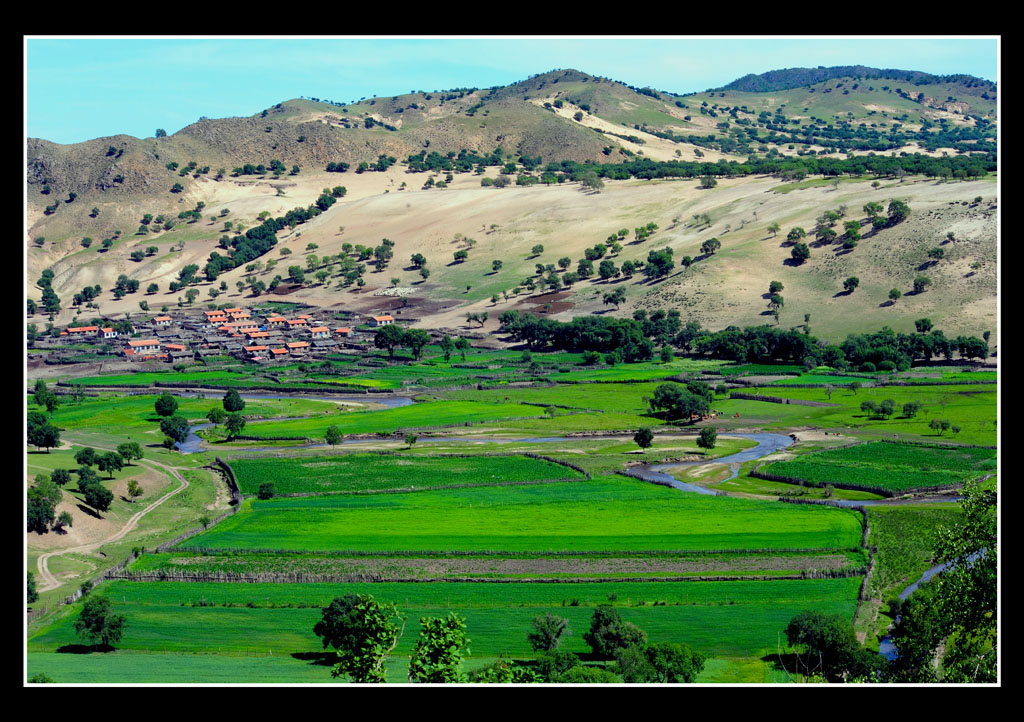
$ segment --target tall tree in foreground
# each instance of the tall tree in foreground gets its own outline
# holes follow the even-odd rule
[[[330,606],[322,609],[322,619],[314,627],[314,633],[322,639],[323,648],[333,647],[337,652],[337,662],[331,673],[333,677],[348,675],[355,683],[385,683],[384,664],[388,655],[396,646],[404,630],[406,619],[400,616],[395,605],[377,602],[371,595],[350,593],[334,599]],[[395,621],[401,619],[401,628]]]
[[[122,615],[114,614],[112,604],[108,598],[101,596],[90,596],[84,604],[80,617],[74,624],[75,631],[82,637],[88,639],[105,647],[109,647],[121,640],[127,619]]]
[[[528,632],[527,637],[529,643],[535,651],[549,652],[557,649],[563,638],[571,633],[568,624],[568,620],[549,613],[536,616],[531,623],[533,631]]]
[[[465,676],[460,669],[463,654],[470,643],[466,636],[465,619],[450,613],[446,618],[424,617],[419,620],[422,628],[410,659],[408,677],[410,682],[433,683],[455,683],[465,681]]]

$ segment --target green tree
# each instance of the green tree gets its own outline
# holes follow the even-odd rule
[[[230,438],[236,438],[246,426],[246,420],[241,414],[233,413],[228,415],[224,424]]]
[[[230,413],[236,413],[242,411],[245,407],[245,402],[236,390],[232,389],[225,394],[222,402],[223,408]]]
[[[843,285],[846,292],[851,294],[859,285],[859,278],[855,277],[850,277],[845,280]]]
[[[795,243],[791,250],[791,257],[799,264],[804,263],[810,256],[809,246],[803,243]]]
[[[207,413],[206,417],[209,422],[216,425],[224,422],[227,414],[221,406],[214,407]]]
[[[625,683],[692,683],[703,669],[706,659],[704,655],[692,652],[686,644],[663,642],[620,649],[616,655],[617,668]]]
[[[28,429],[28,443],[39,448],[45,448],[49,454],[49,448],[54,448],[60,446],[60,434],[59,430],[55,425],[48,423],[40,423],[42,424],[30,425]]]
[[[460,337],[455,340],[455,348],[461,352],[461,356],[463,363],[466,359],[466,352],[471,346],[469,340],[463,337]]]
[[[341,439],[342,435],[339,428],[335,425],[332,425],[327,428],[325,435],[325,442],[334,447]]]
[[[185,417],[178,415],[174,415],[161,420],[160,427],[162,433],[179,443],[183,443],[188,438],[189,432],[189,424]]]
[[[178,407],[178,400],[168,392],[164,392],[155,402],[155,410],[158,415],[162,417],[169,417],[174,415]]]
[[[702,254],[709,255],[713,255],[720,249],[721,245],[720,241],[716,238],[711,238],[703,243],[700,248]]]
[[[465,619],[450,613],[446,618],[420,617],[421,631],[410,658],[408,678],[410,682],[431,683],[455,683],[464,681],[465,676],[460,669],[463,655],[467,650],[469,642],[466,636],[466,628]]]
[[[609,605],[600,605],[595,609],[589,630],[583,634],[583,639],[592,649],[595,655],[606,658],[612,658],[619,649],[627,648],[634,645],[646,643],[647,634],[631,623],[623,621],[618,610]]]
[[[107,452],[97,456],[97,468],[102,472],[106,472],[110,474],[110,479],[113,479],[113,475],[115,471],[120,471],[124,465],[124,460],[120,453],[112,452]]]
[[[772,233],[772,236],[775,237],[777,233],[781,228],[780,223],[774,222],[767,226],[767,230]]]
[[[273,498],[275,494],[275,485],[271,482],[265,482],[260,485],[258,493],[258,499],[265,500]]]
[[[324,650],[331,646],[336,650],[337,661],[331,673],[333,677],[348,675],[357,683],[385,683],[384,661],[397,644],[404,630],[406,620],[400,616],[394,604],[377,602],[371,595],[350,593],[342,597],[336,597],[328,607],[322,609],[322,619],[314,627],[314,634],[321,638]],[[395,621],[401,620],[401,628]]]
[[[113,493],[97,481],[87,484],[83,489],[81,486],[82,482],[80,481],[79,486],[83,494],[84,498],[86,504],[100,512],[107,511],[113,500]]]
[[[797,242],[802,238],[806,237],[806,231],[801,227],[794,227],[788,232],[787,237],[788,242]]]
[[[407,448],[411,449],[416,442],[418,438],[416,434],[409,433],[405,435],[405,443],[407,444]]]
[[[863,648],[857,641],[855,633],[849,620],[838,614],[830,614],[809,610],[799,614],[791,620],[785,631],[790,646],[799,646],[804,650],[795,655],[798,673],[806,675],[819,674],[829,681],[837,682],[870,677],[881,666],[880,657]]]
[[[378,330],[374,339],[374,347],[380,349],[387,349],[389,356],[393,358],[395,348],[404,345],[405,333],[402,329],[393,324],[382,327]]]
[[[712,427],[706,427],[702,428],[697,440],[698,447],[710,450],[716,447],[717,435],[717,431]]]
[[[894,288],[889,291],[888,297],[893,304],[902,297],[902,292],[898,289]]]
[[[534,651],[549,652],[557,649],[564,637],[570,635],[568,620],[549,613],[534,617],[531,623],[533,630],[527,633],[527,639]]]
[[[126,618],[122,615],[114,614],[112,605],[109,599],[103,596],[91,595],[84,604],[81,614],[74,624],[75,629],[79,636],[109,648],[121,640],[126,624]]]
[[[39,597],[36,587],[34,576],[33,572],[29,571],[27,573],[27,602],[30,604],[38,601]]]
[[[423,349],[430,341],[430,333],[422,329],[407,329],[404,333],[400,344],[410,349],[413,353],[414,359],[419,360],[422,354]],[[391,328],[393,325],[385,328]]]
[[[440,347],[444,355],[444,360],[448,363],[450,360],[451,354],[455,347],[455,343],[453,341],[448,335],[444,335],[440,343]]]
[[[143,494],[143,490],[136,480],[133,479],[129,481],[127,488],[127,492],[129,496],[133,503],[135,498]]]
[[[927,286],[931,284],[930,278],[923,276],[919,276],[915,278],[913,285],[914,293],[919,294],[924,292]]]
[[[42,534],[46,533],[55,518],[55,508],[61,498],[61,490],[48,479],[27,490],[27,529]]]

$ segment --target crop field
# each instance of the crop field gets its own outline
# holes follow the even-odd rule
[[[772,462],[761,467],[762,472],[798,479],[816,486],[842,484],[871,491],[901,493],[919,489],[956,485],[995,469],[996,450],[979,448],[953,448],[892,443],[881,441],[806,455],[791,461]]]
[[[958,504],[923,504],[889,507],[867,507],[870,530],[868,544],[877,547],[875,571],[870,582],[870,592],[879,599],[887,600],[920,577],[933,563],[933,550],[938,528],[942,525],[951,526],[960,520],[962,515]]]
[[[219,383],[230,380],[245,381],[252,381],[254,375],[229,371],[209,371],[205,372],[143,372],[127,374],[99,376],[76,378],[73,383],[85,386],[104,386],[108,385],[125,386],[137,386],[148,387],[157,382],[182,382]]]
[[[772,386],[796,384],[830,384],[835,386],[857,382],[864,383],[865,380],[860,378],[836,375],[803,374],[805,375],[784,379],[780,379],[772,382]]]
[[[524,456],[433,456],[394,454],[350,454],[342,456],[283,459],[238,459],[230,461],[242,494],[256,494],[262,483],[273,482],[277,494],[432,487],[462,484],[480,484],[559,479],[585,478],[582,474],[566,466]]]
[[[808,607],[853,618],[860,578],[844,579],[710,582],[576,583],[506,583],[259,584],[147,582],[108,582],[95,592],[109,596],[116,612],[127,616],[127,628],[119,649],[168,651],[239,655],[249,650],[281,658],[323,651],[312,629],[321,616],[320,609],[337,596],[352,592],[371,592],[378,600],[395,603],[409,622],[394,654],[407,657],[419,632],[419,617],[447,615],[450,611],[466,618],[473,657],[535,657],[525,638],[532,618],[547,611],[568,619],[572,633],[563,648],[578,653],[590,651],[581,638],[597,605],[613,603],[624,617],[646,631],[651,641],[679,641],[710,655],[733,657],[761,656],[776,649],[779,634],[793,616]],[[30,656],[81,643],[72,627],[80,602],[29,638]],[[84,658],[99,661],[106,655],[90,655]]]
[[[847,510],[740,499],[679,494],[676,490],[627,479],[603,478],[587,482],[457,489],[365,496],[336,496],[244,501],[240,512],[184,544],[189,548],[216,550],[359,551],[502,551],[849,549],[859,546],[861,524],[857,515]]]
[[[337,426],[342,434],[379,433],[391,433],[400,429],[426,427],[462,426],[472,422],[486,422],[535,416],[540,416],[543,410],[537,407],[518,404],[501,404],[474,402],[438,402],[434,403],[423,403],[380,411],[354,412],[324,415],[311,419],[254,423],[246,427],[245,434],[256,437],[289,436],[309,436],[322,438],[328,427],[332,425]]]

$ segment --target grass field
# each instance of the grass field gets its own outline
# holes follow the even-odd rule
[[[323,650],[312,629],[330,599],[349,592],[371,593],[379,600],[395,603],[409,621],[395,655],[407,656],[418,635],[420,616],[444,616],[450,612],[466,617],[472,657],[533,657],[525,635],[534,616],[548,612],[567,618],[572,632],[563,648],[576,653],[590,652],[582,638],[596,605],[609,603],[610,595],[624,618],[643,628],[651,641],[679,641],[713,657],[760,657],[775,650],[779,634],[794,615],[810,607],[852,618],[860,578],[829,580],[737,582],[488,584],[429,583],[357,585],[106,582],[97,592],[110,597],[116,612],[127,616],[127,628],[119,650],[155,650],[208,655],[244,655],[247,650],[284,659]],[[72,625],[82,605],[73,604],[29,639],[29,663],[39,653],[52,653],[62,646],[80,644]],[[105,660],[128,654],[61,655],[105,666]],[[167,671],[185,675],[193,673],[187,666]],[[63,669],[73,673],[75,665],[66,663]],[[58,659],[47,655],[38,662]]]
[[[602,478],[583,483],[557,483],[529,486],[491,487],[352,497],[338,496],[245,501],[240,512],[186,543],[186,547],[212,550],[369,551],[565,551],[584,550],[847,549],[859,546],[860,520],[853,512],[822,507],[682,494],[675,490],[628,479]]]
[[[477,484],[554,479],[585,479],[582,474],[568,467],[524,456],[443,457],[418,455],[350,454],[344,456],[324,457],[303,457],[299,459],[237,459],[231,462],[242,494],[256,494],[262,483],[273,482],[277,494],[317,492],[418,488],[462,484]]]
[[[875,571],[871,579],[869,591],[876,597],[885,600],[895,596],[905,587],[919,578],[933,563],[933,549],[937,539],[936,532],[941,525],[951,526],[961,519],[961,512],[958,504],[930,504],[890,507],[867,507],[870,530],[868,544],[877,547]]]
[[[881,441],[801,456],[794,460],[769,463],[761,467],[759,471],[802,480],[812,485],[842,484],[874,492],[904,493],[908,491],[961,484],[968,479],[981,476],[987,471],[995,471],[996,450],[980,448],[953,448],[892,443]]]

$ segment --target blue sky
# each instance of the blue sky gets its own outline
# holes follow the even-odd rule
[[[26,135],[65,144],[122,133],[150,138],[159,127],[172,134],[201,117],[246,116],[285,100],[305,95],[346,102],[375,95],[389,96],[416,90],[503,85],[556,68],[572,68],[636,85],[683,93],[719,87],[743,75],[784,68],[859,64],[944,74],[965,73],[997,81],[997,38],[835,38],[643,38],[609,37],[346,39],[242,38],[37,38],[25,39],[26,99]]]

